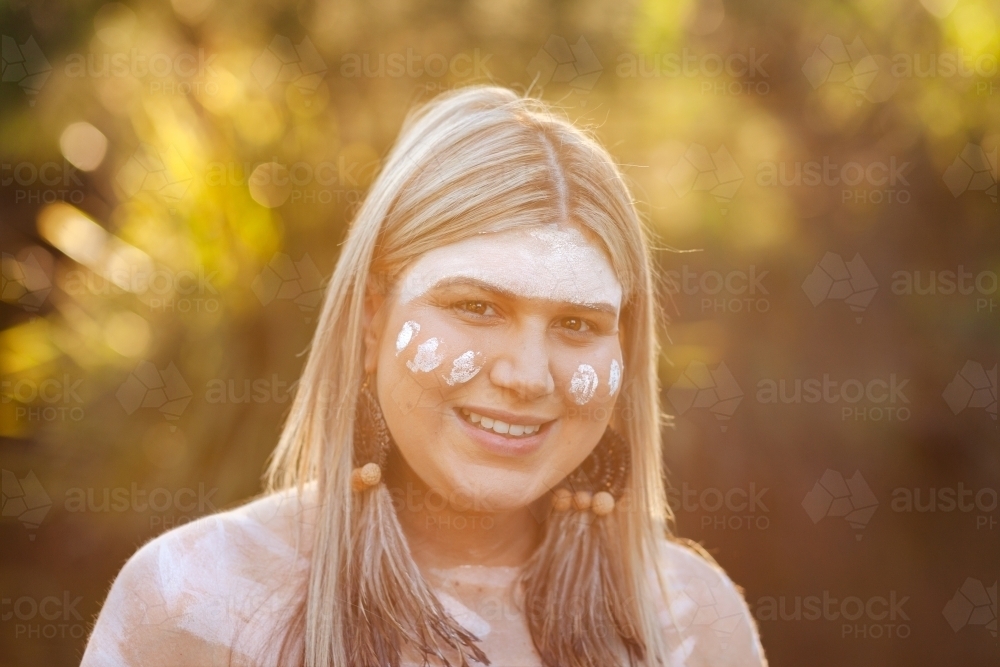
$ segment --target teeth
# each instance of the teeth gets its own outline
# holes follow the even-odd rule
[[[468,417],[469,421],[482,427],[500,434],[508,434],[514,436],[531,435],[535,433],[540,429],[540,425],[531,425],[509,424],[505,422],[480,415],[467,409],[463,408],[462,413]]]

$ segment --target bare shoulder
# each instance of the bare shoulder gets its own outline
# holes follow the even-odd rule
[[[760,642],[757,628],[741,590],[709,556],[683,541],[663,540],[659,545],[659,569],[667,589],[667,602],[660,607],[661,622],[667,633],[668,643],[674,655],[674,664],[696,667],[766,667],[766,660]]]
[[[299,599],[307,572],[315,506],[307,489],[307,493],[286,492],[268,495],[235,509],[202,518],[158,536],[134,553],[116,577],[90,638],[82,663],[85,667],[194,664],[199,665],[227,665],[247,659],[258,660],[275,649],[274,631],[288,621],[287,616]]]

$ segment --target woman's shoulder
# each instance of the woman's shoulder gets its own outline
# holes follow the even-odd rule
[[[707,553],[693,542],[673,538],[662,540],[658,546],[659,571],[665,585],[667,601],[659,609],[661,624],[667,631],[668,644],[674,656],[674,664],[696,667],[706,666],[721,667],[767,666],[757,628],[742,591]]]
[[[231,657],[260,655],[275,643],[273,634],[301,594],[307,572],[315,508],[309,489],[301,493],[292,491],[267,495],[235,509],[207,516],[169,531],[148,542],[131,557],[115,579],[92,634],[84,658],[83,665],[148,665],[188,663],[227,664]]]

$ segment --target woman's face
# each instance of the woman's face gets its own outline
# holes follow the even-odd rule
[[[608,424],[621,383],[623,368],[618,323],[623,291],[604,252],[576,227],[544,225],[479,235],[423,254],[406,268],[391,296],[379,303],[374,296],[368,307],[373,316],[366,337],[366,370],[377,373],[378,396],[393,438],[410,467],[427,486],[449,499],[456,510],[503,511],[526,506],[556,485],[591,453]]]

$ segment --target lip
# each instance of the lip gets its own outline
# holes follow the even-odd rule
[[[511,419],[508,423],[515,423],[527,425],[544,425],[539,431],[529,436],[522,436],[512,437],[485,430],[476,426],[465,419],[460,412],[463,408],[454,408],[453,415],[461,427],[471,439],[489,452],[499,456],[508,457],[518,457],[530,455],[539,449],[548,436],[549,426],[554,420],[547,420],[514,415],[500,411],[463,406],[466,409],[496,419],[504,421]],[[526,421],[516,421],[518,418]]]
[[[530,426],[541,425],[554,420],[554,417],[547,418],[534,415],[523,415],[482,407],[471,405],[461,405],[458,409],[464,409],[496,420],[500,420],[510,424],[517,424]]]

